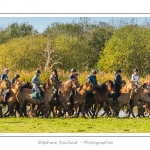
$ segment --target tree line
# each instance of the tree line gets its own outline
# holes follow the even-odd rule
[[[31,70],[39,68],[46,71],[47,70],[57,68],[66,71],[70,70],[73,67],[80,71],[88,71],[94,68],[101,71],[109,72],[113,72],[119,68],[128,76],[132,73],[134,68],[138,68],[142,77],[150,73],[150,68],[149,62],[150,54],[150,27],[147,25],[137,25],[134,21],[127,24],[123,24],[118,27],[108,24],[104,22],[94,23],[89,22],[85,19],[77,23],[76,22],[68,23],[62,23],[56,22],[52,24],[45,29],[43,33],[39,33],[33,26],[27,23],[17,24],[19,23],[13,23],[6,28],[0,28],[0,68],[2,69],[6,67],[13,70]]]

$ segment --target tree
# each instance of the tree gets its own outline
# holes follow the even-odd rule
[[[140,75],[143,76],[147,75],[150,71],[149,59],[150,57],[150,29],[148,28],[142,27],[135,25],[127,25],[117,30],[112,37],[107,43],[102,54],[101,55],[97,64],[98,68],[104,71],[109,71],[111,72],[119,68],[123,71],[125,75],[130,76],[133,71],[134,68],[138,68],[140,72]]]
[[[60,62],[61,58],[60,56],[57,60],[57,55],[53,54],[56,52],[54,51],[56,50],[52,49],[51,44],[50,42],[47,43],[47,47],[44,51],[45,53],[44,57],[46,58],[46,61],[44,69],[46,71],[53,68],[54,66],[58,64],[63,64]]]
[[[8,27],[4,29],[1,29],[0,34],[0,44],[5,43],[3,42],[8,42],[10,40],[14,38],[24,37],[27,36],[31,36],[33,34],[38,34],[37,30],[34,29],[33,26],[27,23],[17,24],[19,23],[13,23],[9,25],[8,26]]]

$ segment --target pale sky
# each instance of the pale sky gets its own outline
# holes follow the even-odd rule
[[[81,19],[78,17],[47,17],[0,17],[0,27],[4,28],[8,26],[8,24],[10,24],[14,22],[23,23],[27,23],[27,22],[33,26],[35,30],[36,28],[37,30],[37,31],[41,33],[42,32],[50,25],[55,22],[68,23],[70,23],[74,21],[78,22]],[[89,17],[91,23],[93,22],[97,23],[101,22],[105,22],[111,24],[112,24],[114,21],[115,25],[119,23],[120,20],[129,20],[132,18],[128,17],[97,17]],[[150,22],[150,17],[134,17],[134,20],[135,18],[137,24],[142,24],[146,22],[144,21]]]

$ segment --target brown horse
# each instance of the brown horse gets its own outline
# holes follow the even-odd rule
[[[86,82],[79,87],[81,88],[78,89],[74,98],[73,106],[74,112],[75,113],[74,116],[76,116],[76,115],[79,116],[79,112],[78,115],[77,114],[77,108],[80,107],[82,112],[82,116],[85,117],[84,110],[85,108],[86,96],[88,92],[92,92],[94,88],[93,84],[91,83],[93,82],[88,81]]]
[[[73,79],[69,80],[65,82],[60,85],[59,90],[60,95],[59,98],[59,102],[62,107],[64,111],[63,113],[64,117],[65,119],[66,117],[66,113],[68,110],[68,113],[72,113],[72,106],[70,102],[70,98],[72,91],[73,90],[77,89],[79,86],[79,82],[77,80]]]
[[[143,83],[137,90],[137,92],[133,92],[131,96],[131,104],[130,102],[131,108],[131,112],[129,112],[133,114],[132,115],[134,118],[135,116],[133,112],[133,109],[136,105],[138,108],[138,116],[142,115],[144,118],[144,111],[140,111],[143,110],[142,106],[143,108],[143,103],[150,104],[150,98],[148,94],[149,91],[148,91],[146,87],[146,83]]]
[[[130,113],[131,111],[130,105],[131,93],[133,92],[137,92],[137,88],[135,84],[131,81],[128,81],[130,82],[124,84],[124,86],[122,86],[121,90],[121,94],[118,98],[117,101],[118,99],[118,105],[116,106],[113,105],[113,98],[108,98],[107,96],[107,103],[114,111],[117,116],[119,115],[119,112],[122,106],[126,106]]]
[[[96,93],[94,95],[94,109],[92,119],[95,115],[96,118],[100,109],[100,106],[98,105],[102,104],[104,107],[104,109],[107,108],[106,102],[107,96],[107,92],[109,91],[113,91],[113,81],[109,80],[107,80],[107,81],[103,83],[98,87],[96,89]],[[95,113],[96,111],[96,115]]]
[[[57,83],[55,79],[51,78],[50,79],[49,78],[43,86],[42,89],[44,92],[44,98],[43,98],[45,102],[42,105],[39,99],[36,99],[32,98],[32,89],[24,88],[17,93],[16,96],[19,103],[19,110],[20,108],[19,112],[22,117],[21,113],[22,115],[22,109],[25,103],[26,102],[30,104],[36,105],[40,105],[44,106],[45,109],[49,109],[46,107],[49,107],[49,101],[51,100],[53,91],[53,86],[56,86]]]
[[[22,88],[27,88],[32,89],[32,87],[31,83],[27,82],[22,82],[18,80],[19,81],[15,81],[12,85],[10,91],[10,93],[8,97],[8,109],[5,113],[4,116],[12,114],[11,115],[17,116],[16,115],[16,114],[18,103],[16,96],[17,92],[19,91],[18,87],[19,87],[21,91]],[[24,110],[24,113],[26,116],[25,112]]]

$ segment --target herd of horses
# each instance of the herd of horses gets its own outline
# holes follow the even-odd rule
[[[126,113],[128,117],[132,114],[133,117],[136,117],[133,110],[134,107],[137,106],[137,116],[145,117],[145,114],[147,111],[150,116],[149,110],[150,98],[148,94],[148,90],[145,83],[141,84],[138,88],[132,81],[125,82],[121,89],[121,93],[117,100],[117,105],[114,105],[113,101],[113,97],[109,96],[114,94],[114,88],[113,81],[108,80],[96,87],[89,81],[86,81],[84,84],[80,85],[78,81],[74,79],[63,82],[57,81],[53,78],[49,78],[41,87],[44,92],[44,103],[41,103],[40,100],[32,98],[32,84],[29,82],[15,81],[12,86],[8,80],[0,81],[0,104],[6,106],[7,106],[7,110],[1,114],[1,117],[15,116],[24,117],[50,117],[51,115],[54,117],[59,117],[63,116],[64,118],[69,117],[77,117],[81,115],[82,117],[91,116],[92,118],[97,117],[100,110],[103,109],[104,111],[102,115],[115,116],[119,116],[120,109],[126,108]],[[7,103],[3,103],[4,99],[3,94],[4,90],[8,90],[11,92],[7,98]],[[58,97],[56,101],[53,97],[54,91],[53,86],[58,87]],[[72,90],[76,90],[76,94],[74,96],[73,101],[70,101]],[[93,100],[88,98],[88,93],[93,93]]]

